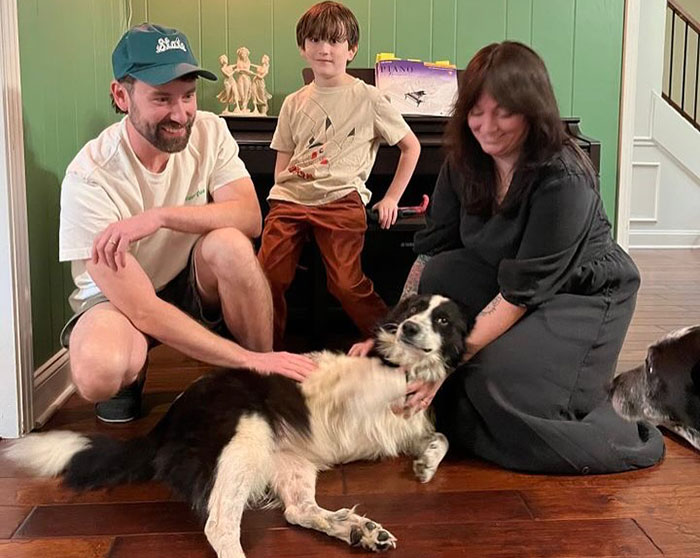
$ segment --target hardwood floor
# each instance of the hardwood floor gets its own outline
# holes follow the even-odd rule
[[[413,479],[408,458],[378,463],[353,463],[322,474],[318,484],[319,504],[330,509],[360,504],[358,510],[383,524],[399,538],[399,545],[392,555],[403,558],[464,557],[497,558],[700,557],[700,455],[681,440],[668,435],[666,457],[662,465],[646,470],[616,475],[571,477],[515,474],[476,460],[446,460],[431,483],[422,486]],[[56,480],[30,478],[0,461],[0,558],[50,557],[55,558],[112,558],[213,557],[200,527],[186,505],[172,496],[166,487],[152,483],[76,495],[62,488]],[[619,361],[620,371],[643,361],[646,345],[672,329],[700,322],[700,251],[637,251],[632,254],[644,276],[636,312]],[[107,426],[96,421],[92,408],[74,396],[49,422],[47,429],[67,428],[83,432],[104,432],[124,439],[148,431],[168,407],[170,400],[208,368],[160,346],[152,352],[146,391],[147,417],[129,425]],[[330,557],[369,555],[320,534],[286,525],[279,510],[245,512],[243,524],[243,546],[249,558],[276,557]]]

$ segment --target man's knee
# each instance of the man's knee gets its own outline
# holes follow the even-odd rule
[[[90,401],[102,401],[112,396],[123,386],[135,381],[147,358],[148,346],[146,338],[141,334],[119,326],[120,322],[106,324],[97,322],[93,317],[87,321],[79,320],[71,336],[69,352],[72,379],[81,396]],[[109,329],[109,334],[104,334],[105,328]]]
[[[127,377],[129,373],[129,359],[110,351],[105,351],[95,346],[84,346],[75,348],[72,344],[70,351],[70,360],[72,379],[80,395],[86,400],[95,402],[108,399],[118,391],[123,384],[129,383]]]
[[[259,266],[251,240],[238,229],[230,227],[215,230],[208,233],[202,242],[201,253],[203,259],[217,277],[224,279],[249,276],[255,270],[259,270]]]

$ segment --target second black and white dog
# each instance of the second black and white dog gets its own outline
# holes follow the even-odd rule
[[[667,428],[685,439],[700,451],[700,324],[671,332],[650,346],[643,364],[631,370],[622,373],[615,377],[611,389],[611,396],[614,409],[623,417],[632,421],[644,421]]]
[[[277,375],[263,376],[243,368],[205,376],[194,383],[175,401],[167,413],[146,437],[123,442],[108,438],[61,431],[34,434],[12,443],[5,451],[7,457],[39,475],[61,475],[68,486],[80,490],[154,479],[166,482],[189,501],[203,521],[206,537],[220,558],[244,558],[240,542],[240,520],[246,506],[275,501],[282,505],[287,522],[323,532],[351,544],[379,552],[396,546],[396,538],[376,522],[355,513],[354,508],[331,511],[318,507],[315,497],[316,473],[340,463],[408,454],[415,456],[412,468],[421,483],[431,480],[448,449],[447,439],[435,430],[424,410],[405,418],[392,413],[390,406],[405,396],[407,382],[418,379],[441,380],[460,362],[469,325],[456,303],[438,295],[410,296],[391,311],[375,337],[376,357],[352,357],[330,352],[313,353],[319,367],[301,384]]]

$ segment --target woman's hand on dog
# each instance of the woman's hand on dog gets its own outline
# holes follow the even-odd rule
[[[246,358],[246,366],[262,374],[267,374],[276,373],[302,383],[316,368],[318,364],[306,356],[287,352],[273,352],[263,353],[249,352]]]
[[[418,412],[428,408],[441,385],[442,381],[434,382],[416,381],[407,385],[406,397],[404,403],[392,405],[392,411],[398,415],[402,415],[407,418]],[[364,357],[371,351],[375,343],[374,339],[368,339],[361,342],[355,343],[348,352],[348,356]],[[403,369],[399,368],[396,373],[403,373]]]
[[[441,385],[442,381],[429,382],[423,381],[415,381],[407,385],[406,399],[403,406],[393,406],[392,411],[398,415],[403,415],[406,419],[417,412],[426,410],[430,405],[434,397]]]
[[[374,346],[375,343],[374,339],[371,338],[364,341],[356,343],[350,348],[348,352],[348,356],[353,356],[362,357],[367,356]]]

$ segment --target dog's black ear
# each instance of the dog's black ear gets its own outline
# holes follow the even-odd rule
[[[455,301],[455,303],[458,307],[464,320],[465,328],[465,333],[469,333],[473,328],[475,324],[476,318],[468,309],[466,305],[459,301]]]
[[[697,361],[691,370],[691,377],[695,393],[700,393],[700,361]]]
[[[450,320],[453,325],[453,329],[451,333],[445,340],[443,347],[443,354],[446,364],[451,368],[457,367],[461,362],[463,356],[466,351],[465,339],[472,328],[474,323],[474,317],[467,311],[467,307],[455,300],[451,300],[449,310],[450,316]]]
[[[388,312],[383,319],[378,322],[374,330],[385,329],[391,329],[392,325],[395,326],[400,322],[410,309],[418,304],[426,298],[424,295],[413,294],[401,300],[392,308]]]

